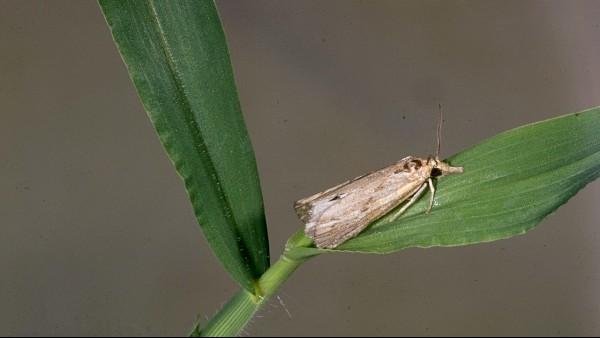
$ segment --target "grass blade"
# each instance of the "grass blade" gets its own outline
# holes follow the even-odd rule
[[[170,1],[139,0],[135,1],[101,0],[100,5],[141,100],[152,121],[165,148],[184,182],[198,220],[213,251],[234,279],[253,293],[255,281],[269,266],[268,242],[262,197],[253,150],[244,124],[224,35],[215,5],[212,1],[196,1],[192,0]]]

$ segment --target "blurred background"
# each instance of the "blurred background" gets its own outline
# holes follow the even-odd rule
[[[600,1],[217,1],[227,36],[244,114],[257,157],[265,200],[273,260],[281,253],[286,238],[302,226],[292,210],[293,202],[344,180],[391,163],[407,155],[426,156],[434,151],[438,103],[445,108],[442,154],[446,157],[509,128],[600,105]],[[170,163],[135,92],[96,1],[0,1],[0,6],[0,272],[0,335],[186,335],[196,320],[210,317],[237,289],[207,247],[194,217],[183,186]],[[600,207],[600,182],[593,182],[527,235],[481,245],[454,248],[410,249],[387,256],[348,254],[321,255],[302,266],[245,330],[244,335],[418,335],[600,335]]]

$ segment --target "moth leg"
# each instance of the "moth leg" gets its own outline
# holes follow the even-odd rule
[[[428,184],[431,191],[431,194],[428,208],[426,212],[427,213],[429,213],[430,212],[433,205],[435,192],[435,189],[433,184],[431,178],[428,179]]]
[[[409,208],[423,193],[424,192],[427,185],[424,183],[419,189],[403,207],[391,217],[390,222],[394,221],[395,220]]]

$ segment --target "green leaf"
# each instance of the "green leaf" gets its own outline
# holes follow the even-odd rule
[[[176,1],[162,1],[142,0],[135,1],[101,0],[100,4],[115,41],[143,104],[157,131],[161,141],[184,182],[199,223],[213,251],[234,279],[253,293],[256,281],[269,266],[268,242],[261,190],[253,151],[242,116],[225,39],[215,4],[211,1],[180,0]]]
[[[390,215],[376,222],[357,237],[346,242],[333,251],[344,251],[374,253],[388,253],[411,247],[456,246],[492,241],[522,234],[536,226],[544,217],[553,212],[587,184],[600,176],[600,107],[520,127],[497,135],[448,159],[453,166],[464,166],[464,173],[440,178],[437,184],[434,207],[429,214],[425,213],[430,198],[427,193],[401,217],[393,222],[388,221]],[[325,250],[298,247],[293,250],[294,257],[309,256]]]
[[[403,217],[393,222],[382,219],[358,237],[341,245],[340,250],[380,253],[387,253],[410,247],[454,246],[485,242],[506,238],[524,233],[532,228],[600,174],[600,108],[594,108],[586,111],[528,125],[505,132],[448,159],[452,165],[464,167],[464,173],[441,178],[438,183],[434,207],[429,214],[424,213],[428,203],[428,198],[423,198]]]

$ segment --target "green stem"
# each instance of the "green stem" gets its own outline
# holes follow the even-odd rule
[[[318,253],[307,248],[310,243],[302,234],[298,233],[291,237],[286,246],[284,253],[261,277],[257,282],[255,289],[257,294],[253,294],[244,289],[239,290],[220,311],[202,328],[198,323],[190,335],[194,337],[207,336],[237,336],[258,310],[279,288],[301,264]]]
[[[254,315],[260,304],[255,301],[255,296],[244,289],[240,289],[221,310],[201,329],[199,324],[197,324],[190,336],[194,337],[209,336],[235,336],[241,330]]]

